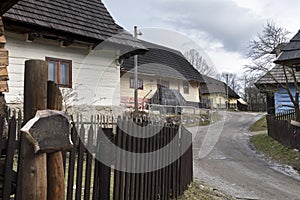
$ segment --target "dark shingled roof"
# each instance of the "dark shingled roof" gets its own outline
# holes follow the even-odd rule
[[[255,84],[255,85],[272,84],[282,83],[286,83],[286,80],[283,68],[284,67],[280,65],[276,65],[276,66],[260,78]],[[288,78],[288,82],[291,83],[295,82],[294,81],[292,74],[290,74],[287,68],[286,73]],[[300,71],[295,70],[295,72],[297,80],[300,80]]]
[[[277,64],[290,65],[300,65],[300,30],[290,41],[282,50],[277,59],[273,62]]]
[[[9,23],[20,23],[29,26],[38,27],[37,31],[43,29],[54,31],[52,32],[63,34],[67,36],[71,34],[82,38],[86,38],[100,42],[114,35],[121,34],[112,39],[112,42],[137,48],[145,49],[144,47],[127,32],[124,33],[124,29],[118,25],[117,25],[108,11],[100,0],[45,0],[20,0],[19,2],[6,12],[3,16],[3,20],[9,20]]]
[[[144,41],[141,41],[142,43],[149,51],[142,55],[138,56],[138,65],[139,65],[138,69],[139,73],[142,73],[155,76],[175,78],[191,81],[203,82],[202,76],[186,59],[179,51]],[[125,59],[122,65],[122,70],[127,71],[133,71],[134,67],[134,61],[133,57],[128,59]]]
[[[226,83],[223,82],[207,76],[206,75],[202,75],[203,78],[205,82],[204,84],[201,84],[200,89],[200,93],[201,95],[210,94],[222,94],[226,95],[227,93],[227,87]],[[233,90],[229,87],[228,88],[228,96],[231,97],[236,98],[240,98],[238,94]]]

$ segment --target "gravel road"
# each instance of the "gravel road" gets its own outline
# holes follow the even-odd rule
[[[278,168],[272,167],[272,163],[264,159],[249,147],[249,138],[250,134],[247,128],[254,122],[260,118],[263,114],[232,112],[223,112],[223,120],[217,122],[209,126],[203,127],[194,127],[189,129],[193,134],[194,139],[193,143],[194,153],[194,177],[207,183],[217,189],[233,196],[238,199],[261,200],[300,200],[300,178],[296,176],[289,176],[278,171]]]

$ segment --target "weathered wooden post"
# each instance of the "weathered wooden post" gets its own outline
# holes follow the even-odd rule
[[[25,136],[23,142],[23,152],[22,159],[23,165],[22,188],[22,200],[47,200],[47,173],[46,164],[47,158],[46,153],[35,154],[33,146]],[[25,72],[24,95],[24,123],[25,123],[35,116],[37,110],[43,110],[47,108],[47,91],[48,71],[48,67],[46,62],[41,60],[30,60],[25,62]]]
[[[55,152],[53,153],[49,153],[47,156],[47,168],[48,180],[47,182],[48,186],[47,199],[50,200],[64,200],[65,198],[65,187],[64,174],[63,161],[62,152]],[[62,110],[62,96],[60,91],[58,87],[51,81],[48,82],[48,86],[47,105],[48,109],[57,110]]]

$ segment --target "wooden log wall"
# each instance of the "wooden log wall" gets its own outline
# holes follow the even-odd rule
[[[0,19],[0,93],[4,92],[8,92],[8,83],[7,85],[8,77],[8,73],[7,69],[8,63],[8,52],[5,48],[6,41],[4,33],[4,27],[3,22],[1,16]]]

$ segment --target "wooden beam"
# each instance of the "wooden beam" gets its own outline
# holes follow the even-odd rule
[[[62,152],[56,152],[54,153],[49,153],[47,156],[47,185],[48,189],[47,194],[47,200],[64,200],[65,198],[65,187],[64,172],[63,161]],[[54,82],[50,81],[48,83],[47,108],[53,110],[62,110],[62,95],[58,87]]]
[[[6,66],[5,67],[1,67],[0,65],[0,81],[7,81],[8,79],[8,72]]]
[[[0,81],[0,92],[8,92],[8,86],[7,81]]]
[[[8,57],[8,51],[4,49],[1,49],[0,47],[0,66],[8,66],[9,62]]]
[[[0,0],[0,14],[1,16],[6,12],[14,5],[20,1],[21,0]]]

